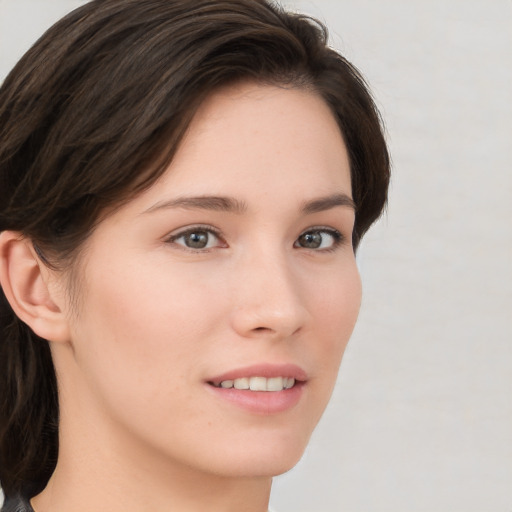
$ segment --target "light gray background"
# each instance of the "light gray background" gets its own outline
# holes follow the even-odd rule
[[[332,43],[366,74],[385,119],[394,163],[394,173],[388,213],[365,239],[358,257],[364,283],[364,299],[359,323],[346,353],[334,397],[300,465],[275,481],[272,506],[281,512],[512,512],[512,49],[512,0],[308,0],[283,1],[289,7],[316,15],[330,26]],[[77,0],[0,0],[0,80],[47,25],[81,2]]]

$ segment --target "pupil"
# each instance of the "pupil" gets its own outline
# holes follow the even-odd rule
[[[303,247],[310,248],[316,248],[320,247],[322,241],[322,237],[320,233],[316,232],[312,233],[308,233],[301,235],[300,240],[300,242]]]
[[[190,233],[187,238],[187,247],[198,249],[206,247],[208,240],[208,235],[203,232],[198,232],[194,233]]]

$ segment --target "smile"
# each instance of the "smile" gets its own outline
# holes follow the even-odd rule
[[[265,416],[283,413],[292,409],[298,404],[306,393],[307,385],[309,378],[305,370],[295,364],[260,363],[231,370],[206,380],[207,389],[220,401],[250,413]]]
[[[273,377],[269,378],[257,376],[251,377],[244,377],[231,380],[222,380],[218,385],[212,384],[216,387],[227,389],[233,388],[239,390],[261,391],[270,392],[277,392],[292,388],[296,382],[294,378],[286,377]]]

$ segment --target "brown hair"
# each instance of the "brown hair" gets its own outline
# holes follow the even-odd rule
[[[320,95],[330,107],[343,133],[350,158],[353,197],[356,205],[356,220],[353,235],[354,248],[385,207],[389,177],[389,159],[379,116],[361,74],[339,54],[327,46],[327,30],[317,22],[301,15],[288,13],[264,0],[94,0],[71,13],[49,29],[18,63],[0,88],[0,230],[17,230],[32,241],[44,263],[57,267],[69,264],[105,209],[120,204],[149,186],[164,172],[198,106],[213,90],[241,79],[309,89]],[[58,449],[58,412],[57,385],[48,345],[15,316],[5,297],[0,290],[0,482],[7,497],[19,493],[32,496],[44,488],[55,466]]]

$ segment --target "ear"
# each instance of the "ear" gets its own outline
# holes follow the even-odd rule
[[[0,283],[5,295],[16,315],[25,323],[39,336],[49,341],[60,342],[69,342],[69,328],[66,318],[58,304],[59,295],[55,281],[56,277],[55,273],[49,270],[39,258],[33,247],[31,240],[24,237],[19,232],[5,231],[0,233]]]

